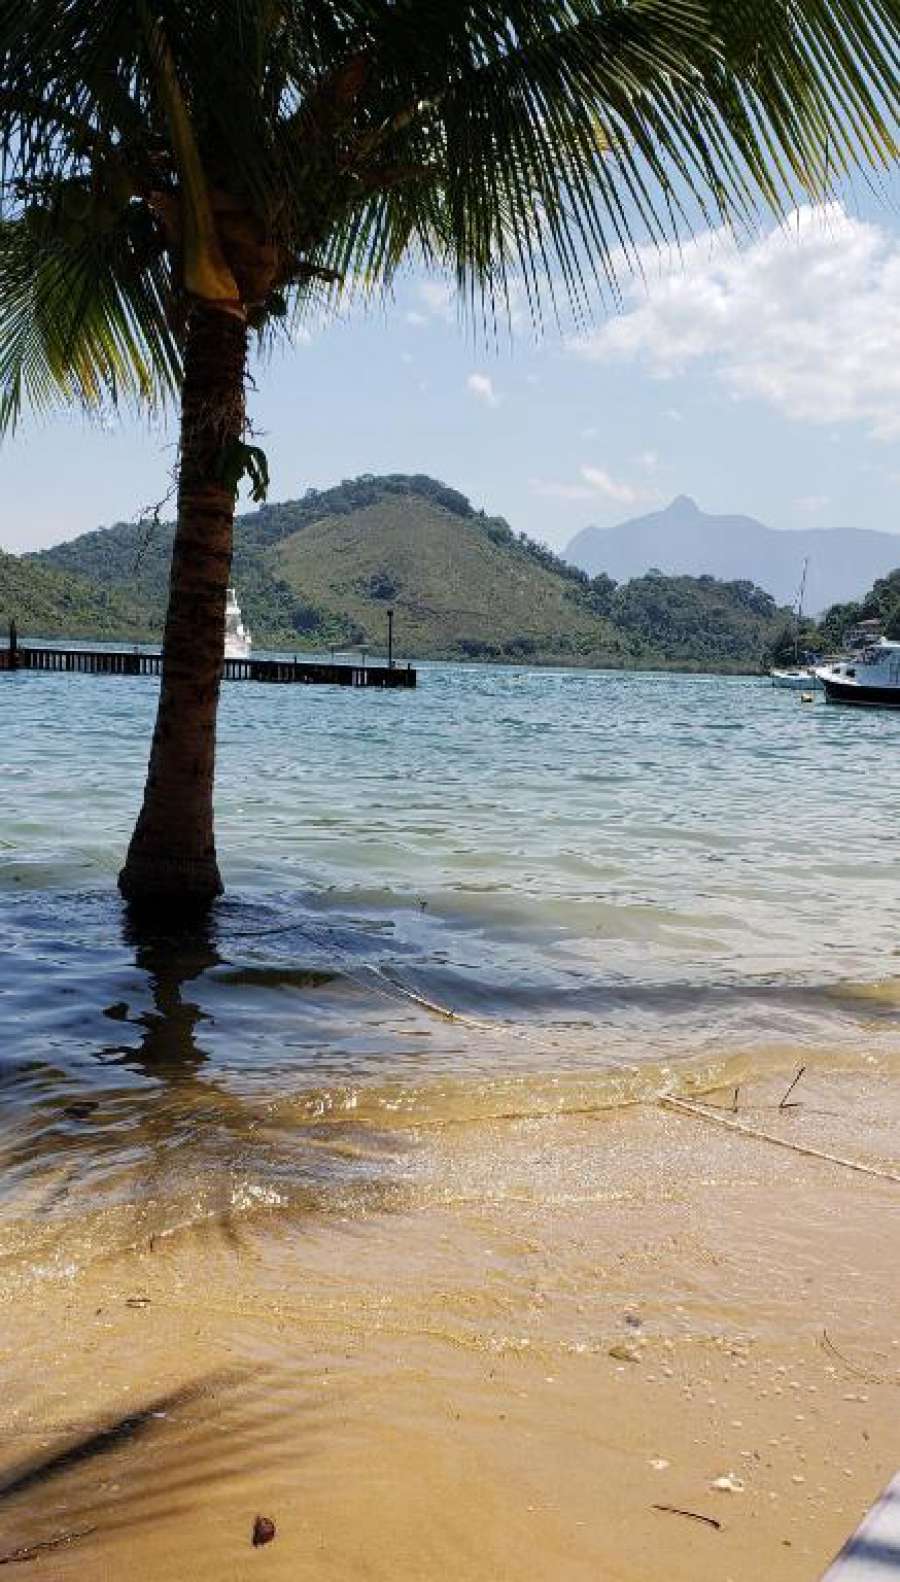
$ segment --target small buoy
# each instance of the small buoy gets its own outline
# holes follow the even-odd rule
[[[801,703],[810,703],[814,702],[814,694],[811,692],[803,692],[800,696]]]

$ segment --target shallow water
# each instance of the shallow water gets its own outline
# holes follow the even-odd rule
[[[900,717],[825,707],[746,679],[425,666],[415,693],[225,685],[221,721],[217,837],[229,893],[202,932],[134,938],[113,884],[139,798],[156,693],[151,681],[19,673],[0,684],[0,1051],[7,1229],[23,1233],[23,1204],[60,1230],[81,1212],[83,1190],[116,1245],[135,1233],[136,1215],[161,1230],[267,1204],[361,1209],[398,1188],[397,1136],[414,1128],[487,1117],[592,1110],[673,1087],[731,1085],[795,1061],[889,1070],[900,1054],[900,991],[895,914],[900,865],[893,829],[900,788]],[[47,1244],[67,1268],[56,1232]]]

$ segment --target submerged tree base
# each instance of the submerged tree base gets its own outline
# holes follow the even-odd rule
[[[182,913],[186,910],[192,912],[203,909],[223,893],[224,887],[215,855],[197,858],[152,855],[130,851],[118,878],[118,888],[123,897],[134,908],[144,911],[157,911],[163,908],[173,908]]]

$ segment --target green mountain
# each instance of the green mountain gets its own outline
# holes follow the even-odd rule
[[[363,643],[376,653],[385,647],[388,607],[395,611],[395,653],[402,658],[466,658],[645,667],[656,665],[739,670],[756,669],[786,619],[769,596],[751,583],[649,573],[619,587],[603,574],[593,578],[511,528],[502,518],[486,516],[458,492],[423,475],[362,476],[325,491],[310,491],[300,500],[268,505],[240,517],[236,525],[233,581],[257,645],[301,650]],[[161,630],[173,530],[172,524],[119,524],[19,560],[25,570],[62,573],[110,600],[103,631],[111,632],[114,608],[122,615],[121,635],[132,635],[137,616],[157,636]]]
[[[85,577],[0,551],[0,633],[4,639],[10,620],[16,620],[20,634],[101,638],[130,638],[137,640],[153,637],[154,633],[143,612],[126,591],[113,586],[100,586]]]

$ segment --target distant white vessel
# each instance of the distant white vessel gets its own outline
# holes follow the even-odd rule
[[[770,675],[773,687],[796,690],[809,690],[818,688],[822,685],[815,671],[807,667],[796,667],[798,668],[772,669]]]
[[[808,557],[803,561],[803,566],[795,613],[795,665],[786,667],[770,669],[770,676],[773,686],[779,688],[804,691],[821,687],[822,683],[818,678],[816,671],[810,665],[800,665],[800,634],[803,610],[803,602],[808,572],[809,561]]]
[[[250,630],[244,625],[234,587],[228,587],[227,592],[225,619],[225,646],[224,653],[226,659],[235,659],[248,658],[251,652],[252,640]]]

